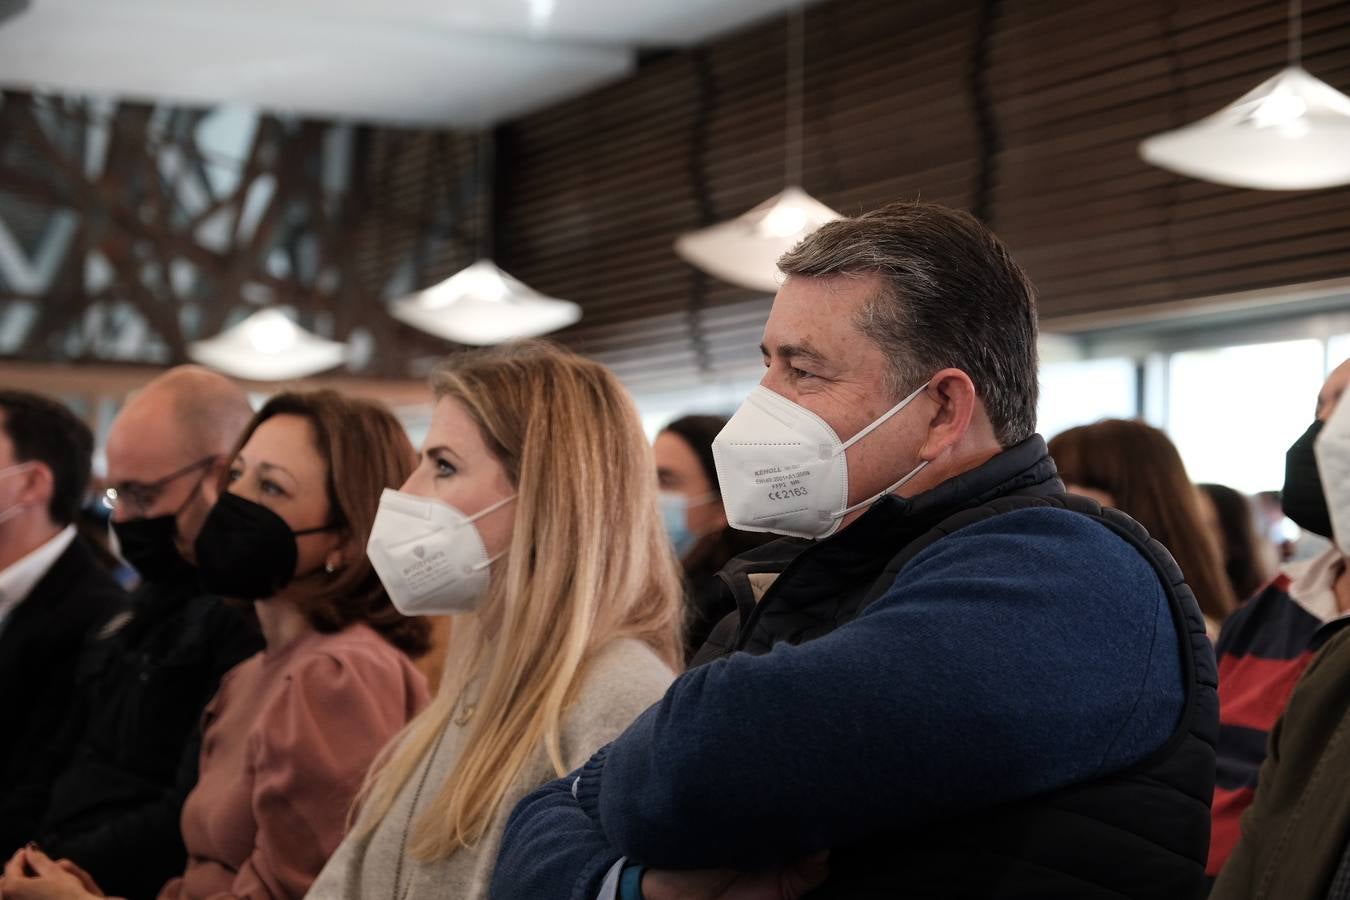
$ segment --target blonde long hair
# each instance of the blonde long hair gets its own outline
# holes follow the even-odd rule
[[[642,641],[675,670],[679,664],[683,600],[677,562],[659,516],[652,453],[632,401],[610,370],[545,341],[531,341],[452,356],[432,377],[436,398],[453,398],[465,407],[518,491],[514,529],[508,553],[494,569],[491,592],[481,611],[455,620],[442,689],[373,769],[361,794],[363,831],[368,832],[381,820],[476,685],[475,712],[464,749],[447,780],[414,825],[407,849],[413,858],[431,862],[473,845],[486,831],[516,779],[542,745],[559,777],[567,772],[561,745],[561,719],[575,697],[587,665],[602,647],[621,637]]]

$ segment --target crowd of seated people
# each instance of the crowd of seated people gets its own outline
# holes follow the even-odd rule
[[[1331,542],[1319,557],[1294,562],[1274,549],[1253,500],[1222,485],[1194,485],[1167,435],[1138,421],[1098,421],[1045,441],[1038,435],[1035,289],[1001,242],[973,216],[925,203],[900,203],[824,225],[779,261],[785,277],[763,329],[764,378],[732,416],[682,416],[648,441],[635,405],[612,371],[541,339],[450,355],[431,376],[432,424],[418,449],[387,407],[330,390],[284,390],[254,412],[240,386],[198,366],[171,368],[127,399],[105,437],[106,489],[90,497],[94,435],[73,412],[47,396],[0,388],[0,696],[7,700],[0,750],[0,900],[464,898],[614,900],[685,898],[1350,898],[1350,751],[1340,736],[1350,725],[1350,644],[1338,634],[1350,608],[1350,405],[1339,404],[1350,366],[1336,370],[1317,400],[1316,423],[1289,450],[1283,507],[1300,527]],[[109,544],[85,507],[92,501],[111,511]]]

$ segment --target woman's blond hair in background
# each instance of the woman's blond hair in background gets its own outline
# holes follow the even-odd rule
[[[527,342],[452,356],[432,377],[434,394],[463,404],[516,488],[515,525],[508,552],[494,567],[489,597],[480,612],[455,618],[444,677],[436,697],[377,762],[362,792],[362,831],[368,832],[383,818],[452,720],[464,722],[469,702],[474,704],[465,746],[450,775],[413,825],[407,849],[413,858],[431,862],[473,845],[489,826],[514,782],[542,745],[559,777],[567,773],[561,745],[561,717],[575,699],[588,664],[606,644],[623,637],[642,641],[675,670],[679,665],[683,597],[677,562],[661,522],[652,452],[631,399],[611,371],[546,341]]]

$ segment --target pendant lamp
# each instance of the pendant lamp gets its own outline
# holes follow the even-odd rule
[[[540,294],[502,270],[489,259],[480,259],[443,282],[395,302],[391,309],[392,315],[405,323],[438,337],[463,344],[488,345],[540,335],[571,325],[581,318],[581,309],[576,304]]]
[[[1193,124],[1142,141],[1138,150],[1145,161],[1184,175],[1236,187],[1270,190],[1310,190],[1350,183],[1350,98],[1307,72],[1300,64],[1301,12],[1299,0],[1292,0],[1289,9],[1289,66],[1223,109]]]
[[[347,349],[345,344],[324,339],[301,328],[277,308],[264,308],[213,338],[193,342],[188,345],[188,356],[194,361],[232,376],[248,380],[275,381],[302,378],[336,367],[345,361]]]
[[[777,260],[808,235],[825,223],[840,217],[838,213],[813,198],[801,188],[803,40],[804,9],[798,5],[789,18],[785,151],[786,155],[786,189],[733,220],[681,235],[674,244],[677,254],[694,266],[724,281],[756,290],[775,292],[780,282]]]
[[[395,301],[390,308],[391,315],[409,325],[439,338],[469,345],[489,345],[541,335],[574,324],[583,313],[577,304],[539,293],[500,269],[484,251],[485,237],[490,230],[487,224],[487,163],[491,151],[486,131],[478,146],[480,177],[479,260],[442,282]]]

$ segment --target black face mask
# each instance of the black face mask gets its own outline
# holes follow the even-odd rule
[[[177,518],[196,497],[202,482],[200,477],[193,489],[178,509],[172,513],[160,516],[119,521],[114,520],[111,524],[119,543],[122,555],[135,569],[144,581],[152,583],[163,582],[190,572],[192,567],[179,553],[177,547]]]
[[[298,560],[297,537],[336,529],[336,524],[294,532],[279,515],[264,506],[232,493],[224,493],[208,515],[194,544],[199,572],[204,589],[222,596],[247,600],[259,600],[273,596],[293,580]]]
[[[164,582],[182,573],[190,572],[190,566],[177,551],[176,544],[176,515],[169,514],[155,517],[112,522],[112,527],[117,537],[122,555],[136,570],[144,581],[151,583]]]
[[[1317,421],[1289,448],[1286,458],[1286,475],[1281,497],[1285,514],[1301,528],[1329,539],[1333,533],[1329,511],[1314,451],[1315,442],[1323,427],[1322,421]]]

